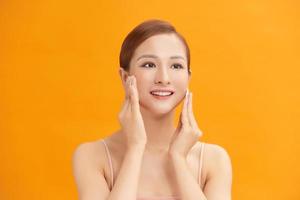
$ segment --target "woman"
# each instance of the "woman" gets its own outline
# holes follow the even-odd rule
[[[192,106],[192,94],[187,90],[191,77],[189,48],[185,40],[170,23],[159,20],[148,20],[134,28],[127,36],[122,45],[120,56],[120,75],[125,93],[125,99],[121,110],[118,116],[121,128],[107,138],[91,142],[80,144],[76,149],[73,156],[73,170],[79,194],[80,200],[137,200],[165,199],[202,200],[226,200],[231,199],[232,171],[230,158],[226,150],[220,146],[197,141],[202,134],[193,115]],[[175,109],[184,100],[178,124],[174,128],[173,121],[175,114]]]

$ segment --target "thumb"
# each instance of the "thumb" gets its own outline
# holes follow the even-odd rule
[[[177,128],[175,129],[179,131],[180,131],[180,130],[182,126],[182,113],[180,113],[180,115]]]
[[[179,134],[182,127],[181,117],[181,113],[180,116],[180,118],[178,122],[178,124],[175,130],[174,136],[177,136]]]

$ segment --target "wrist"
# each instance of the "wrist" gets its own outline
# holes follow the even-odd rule
[[[137,144],[128,146],[127,151],[128,152],[132,152],[137,153],[135,152],[139,153],[139,152],[143,153],[145,149],[145,147],[146,145],[142,143],[141,144]]]
[[[169,152],[169,156],[172,160],[185,159],[186,159],[186,157],[183,153],[177,152]]]

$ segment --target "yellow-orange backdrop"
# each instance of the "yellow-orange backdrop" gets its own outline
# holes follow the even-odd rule
[[[118,73],[118,57],[121,44],[127,33],[135,26],[144,20],[154,18],[163,19],[172,22],[188,41],[191,49],[191,67],[193,74],[190,88],[194,95],[194,110],[198,123],[204,134],[202,141],[222,145],[231,156],[233,168],[233,199],[254,200],[252,199],[293,200],[300,200],[299,185],[300,172],[299,168],[300,140],[299,133],[300,129],[299,56],[300,35],[299,24],[299,1],[275,1],[271,0],[249,1],[230,0],[194,1],[98,1],[94,0],[80,1],[27,1],[1,1],[0,10],[0,89],[0,140],[0,199],[6,200],[19,199],[76,199],[77,193],[72,173],[71,157],[75,147],[80,143],[101,138],[109,135],[119,127],[117,117],[124,95]]]

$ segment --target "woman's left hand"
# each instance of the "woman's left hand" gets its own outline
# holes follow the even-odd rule
[[[169,147],[169,154],[172,155],[177,155],[182,156],[186,158],[188,153],[202,135],[202,131],[199,129],[193,113],[192,106],[192,93],[191,93],[187,91],[184,102],[182,111],[181,112],[179,122]]]

